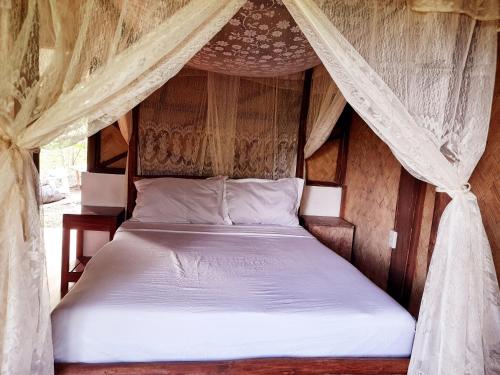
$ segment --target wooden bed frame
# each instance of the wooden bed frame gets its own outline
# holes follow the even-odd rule
[[[187,362],[87,364],[81,363],[55,363],[55,373],[59,375],[82,374],[94,375],[101,374],[111,374],[116,375],[137,374],[176,375],[186,374],[207,375],[233,374],[278,375],[317,375],[321,374],[338,375],[400,375],[407,374],[409,363],[409,358],[357,358],[326,358],[264,358],[233,360]],[[129,145],[127,166],[128,172],[127,218],[131,217],[135,205],[136,193],[134,182],[143,178],[175,177],[192,178],[203,178],[199,176],[142,176],[137,174],[138,137],[139,110],[137,106],[133,111],[133,123],[132,134]],[[404,299],[399,298],[398,293],[403,293],[405,298],[412,287],[414,260],[409,262],[410,266],[406,264],[393,266],[391,261],[391,271],[392,275],[389,279],[388,290],[396,290],[394,297],[404,305]],[[305,142],[305,130],[309,100],[309,95],[304,95],[302,103],[298,139],[297,176],[302,177],[304,163],[303,146]],[[304,93],[308,93],[310,89],[312,70],[306,72],[304,84]],[[415,256],[414,252],[410,252],[409,257]]]
[[[388,358],[271,358],[267,359],[251,359],[220,361],[190,362],[146,363],[98,364],[56,364],[55,374],[62,375],[82,374],[89,375],[107,374],[120,375],[130,374],[167,375],[193,374],[200,375],[290,375],[318,375],[322,374],[337,375],[402,375],[407,373],[409,361],[408,359]]]

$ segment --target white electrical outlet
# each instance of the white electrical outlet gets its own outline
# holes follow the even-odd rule
[[[396,231],[392,230],[390,230],[389,235],[389,244],[390,248],[395,249],[397,244],[397,240],[398,234]]]

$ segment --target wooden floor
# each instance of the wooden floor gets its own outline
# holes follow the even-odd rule
[[[182,375],[186,374],[207,375],[241,375],[245,374],[260,375],[318,375],[322,374],[335,375],[400,375],[407,374],[409,360],[405,358],[355,358],[336,359],[320,358],[295,359],[285,358],[275,358],[271,359],[258,359],[200,362],[141,363],[113,364],[56,364],[56,375],[65,375],[81,374],[90,375],[106,374],[121,375],[143,374],[154,375]]]

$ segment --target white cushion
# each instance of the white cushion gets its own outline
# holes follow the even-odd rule
[[[204,179],[158,178],[141,179],[135,182],[137,193],[136,205],[133,214],[133,219],[138,221],[147,222],[215,224],[231,224],[227,211],[227,207],[224,198],[224,177]]]
[[[270,224],[288,226],[299,226],[298,214],[304,182],[301,178],[285,178],[277,180],[244,179],[238,180],[226,180],[226,196],[229,216],[233,224]]]

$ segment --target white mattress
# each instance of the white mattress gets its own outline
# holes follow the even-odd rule
[[[263,226],[168,225],[125,222],[118,231],[114,240],[102,248],[88,264],[80,280],[52,313],[55,358],[57,362],[81,362],[94,363],[234,359],[241,358],[299,356],[322,357],[409,356],[416,323],[409,313],[346,261],[321,244],[303,229]]]

